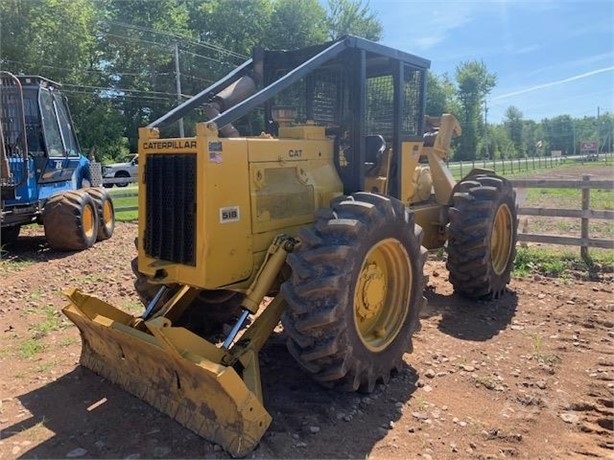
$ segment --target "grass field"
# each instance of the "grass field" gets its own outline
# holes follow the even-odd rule
[[[109,193],[111,194],[116,212],[116,220],[125,222],[138,220],[138,210],[121,211],[125,208],[134,208],[138,206],[138,199],[137,195],[138,191],[138,187],[135,183],[128,186],[123,188],[115,188],[109,189]],[[121,196],[123,195],[131,195],[129,196]]]
[[[517,276],[536,271],[551,276],[562,276],[566,273],[579,270],[589,273],[591,269],[579,256],[579,247],[543,246],[529,245],[528,247],[519,247],[515,271]],[[614,175],[614,159],[609,157],[598,164],[572,161],[556,164],[544,161],[521,160],[513,167],[515,172],[511,173],[512,167],[507,164],[505,178],[580,178],[587,173],[596,179],[611,179]],[[526,207],[543,207],[563,209],[581,209],[581,189],[528,189],[520,205]],[[519,232],[574,236],[580,236],[581,219],[532,216],[520,218]],[[116,220],[121,221],[134,221],[138,219],[138,210],[121,211],[122,208],[137,207],[137,185],[131,185],[124,188],[116,188],[110,189],[116,209]],[[614,210],[614,190],[605,190],[593,189],[590,194],[590,208],[597,210]],[[591,238],[611,239],[614,234],[614,225],[613,221],[593,219],[589,224],[589,234]],[[590,254],[594,263],[606,272],[614,271],[614,251],[601,249],[591,249]],[[458,180],[461,176],[461,166],[457,164],[449,168]],[[469,162],[462,167],[462,175],[469,173],[472,166]],[[523,165],[528,166],[530,170],[520,170]],[[476,162],[475,167],[483,166]],[[503,171],[497,171],[501,176]],[[128,194],[132,196],[121,196]]]
[[[519,206],[533,208],[548,208],[577,210],[581,209],[582,197],[581,189],[560,188],[560,189],[533,188],[526,190],[519,202]],[[594,180],[611,180],[614,176],[614,168],[611,156],[607,161],[603,161],[598,164],[591,163],[583,164],[577,163],[564,165],[559,168],[538,172],[525,178],[556,179],[579,179],[588,174]],[[581,220],[577,218],[557,218],[537,216],[521,217],[519,230],[528,233],[554,234],[572,236],[580,236],[581,226]],[[614,190],[602,189],[590,189],[590,197],[589,208],[593,210],[614,210]],[[589,237],[593,238],[612,239],[614,232],[614,221],[602,219],[590,219],[589,224]]]

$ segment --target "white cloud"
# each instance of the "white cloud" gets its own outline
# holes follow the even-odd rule
[[[518,55],[530,53],[538,50],[541,46],[534,44],[533,45],[529,45],[519,48],[511,48],[510,51],[511,52]]]
[[[520,90],[514,91],[491,98],[494,101],[520,95],[537,90],[560,85],[574,81],[590,77],[601,73],[614,71],[614,66],[610,66],[598,69],[597,69],[570,77],[563,79],[541,84],[536,85],[526,88]]]
[[[412,44],[412,48],[420,52],[430,49],[447,39],[452,31],[462,27],[471,21],[475,11],[483,7],[483,3],[458,1],[452,2],[436,1],[432,2],[402,1],[388,1],[379,3],[375,0],[370,4],[378,11],[378,16],[385,25],[387,32],[391,30],[396,32],[391,35],[386,33],[383,41],[391,46],[397,46],[402,42],[408,42]],[[376,7],[386,5],[383,10]]]

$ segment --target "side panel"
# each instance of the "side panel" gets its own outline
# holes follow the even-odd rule
[[[249,194],[249,180],[246,139],[209,139],[204,147],[201,177],[205,178],[197,209],[204,213],[204,219],[199,221],[203,229],[199,234],[199,238],[204,240],[203,247],[199,248],[202,263],[206,265],[205,275],[206,287],[213,288],[241,281],[246,279],[252,274],[252,247],[251,208]]]
[[[403,142],[401,147],[402,161],[401,163],[402,167],[401,176],[400,199],[403,202],[407,205],[412,203],[415,192],[415,187],[413,182],[414,172],[419,163],[420,155],[421,157],[422,142]]]
[[[199,124],[197,138],[159,140],[142,136],[139,142],[139,208],[146,211],[139,214],[139,270],[161,282],[168,283],[178,282],[201,288],[212,289],[228,286],[239,289],[247,287],[275,236],[281,233],[295,235],[300,227],[313,221],[315,208],[327,206],[330,200],[341,193],[342,186],[333,164],[333,141],[325,139],[313,140],[260,138],[219,138]],[[156,131],[144,129],[145,135],[154,136]]]
[[[331,199],[341,194],[343,187],[333,163],[333,142],[322,137],[318,139],[292,139],[252,138],[248,139],[251,202],[252,206],[252,226],[254,237],[255,264],[259,263],[261,253],[267,250],[274,237],[280,233],[295,235],[300,227],[313,222],[315,209],[328,206]]]
[[[60,192],[70,190],[81,188],[83,179],[89,179],[89,174],[88,169],[89,161],[83,156],[75,158],[64,158],[50,159],[43,162],[37,162],[30,157],[29,161],[28,171],[36,171],[30,173],[25,184],[18,188],[16,194],[19,198],[15,200],[8,200],[7,202],[16,204],[20,203],[29,202],[39,199],[44,200]],[[43,170],[37,168],[43,164]],[[24,169],[20,164],[18,169]]]
[[[220,139],[199,134],[196,138],[155,140],[141,137],[139,141],[139,208],[146,211],[139,214],[139,270],[166,283],[178,282],[198,287],[212,289],[249,278],[252,270],[252,249],[246,139]],[[160,155],[168,157],[164,168],[154,168],[150,165],[159,162]],[[187,170],[187,165],[194,165],[194,171]]]

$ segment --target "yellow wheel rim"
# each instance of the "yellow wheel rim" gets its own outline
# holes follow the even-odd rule
[[[512,233],[512,214],[507,204],[503,204],[498,209],[495,216],[494,224],[491,236],[491,242],[490,246],[492,266],[496,274],[500,275],[506,270],[512,250],[512,244],[513,238]]]
[[[110,200],[104,200],[103,203],[102,210],[102,214],[103,222],[105,226],[109,224],[112,221],[113,217],[113,208],[111,203]]]
[[[94,234],[95,218],[94,211],[90,205],[86,205],[83,210],[83,226],[84,234],[89,238],[93,236]]]
[[[401,329],[407,316],[412,284],[412,272],[409,255],[404,247],[398,240],[390,238],[379,242],[370,249],[363,262],[358,278],[354,294],[354,317],[356,329],[361,340],[368,349],[375,352],[383,350],[393,342]]]

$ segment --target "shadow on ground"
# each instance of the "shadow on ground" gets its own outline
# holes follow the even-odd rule
[[[36,234],[30,234],[26,235],[21,235],[16,241],[9,244],[3,245],[0,254],[1,260],[10,260],[26,262],[31,262],[46,261],[65,258],[75,253],[74,251],[68,252],[52,251],[47,244],[46,238],[42,235]]]
[[[166,416],[83,367],[79,366],[62,377],[35,390],[16,397],[31,415],[2,430],[2,439],[11,442],[11,437],[27,432],[28,439],[47,439],[19,453],[19,458],[64,458],[71,456],[90,458],[229,458],[227,454],[181,426]],[[323,388],[302,371],[286,350],[279,335],[263,349],[261,356],[265,405],[273,417],[272,424],[254,453],[257,458],[367,458],[375,445],[401,416],[401,406],[410,399],[416,387],[417,375],[413,368],[405,365],[387,385],[379,385],[373,394],[342,393]]]
[[[427,289],[425,293],[428,302],[425,311],[425,316],[441,315],[438,328],[441,332],[459,339],[473,341],[486,341],[495,336],[510,325],[515,315],[518,304],[518,298],[516,293],[508,290],[499,300],[477,300],[467,299],[456,294],[442,295],[435,292],[431,289]]]

